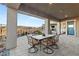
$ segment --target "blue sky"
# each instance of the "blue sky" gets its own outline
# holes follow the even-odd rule
[[[18,21],[17,19],[17,25],[30,26],[35,27],[39,27],[43,25],[44,24],[44,20],[37,18],[31,16],[25,15],[18,13],[17,16]]]
[[[42,20],[42,19],[30,16],[21,14],[19,13],[17,13],[17,25],[20,26],[27,26],[34,27],[38,27],[42,26],[43,23],[44,25],[44,20]],[[7,22],[7,7],[3,5],[0,4],[0,24],[6,24]]]
[[[0,5],[0,24],[6,24],[7,23],[6,19],[7,21],[7,10],[6,6]]]

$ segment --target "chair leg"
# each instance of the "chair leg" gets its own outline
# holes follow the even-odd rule
[[[52,47],[54,49],[59,49],[59,46],[57,44],[53,44]]]
[[[46,48],[43,48],[43,52],[47,54],[51,54],[54,53],[54,50],[48,47],[44,47]],[[49,53],[49,51],[50,51],[50,52]]]
[[[29,48],[28,51],[30,53],[36,53],[38,50],[38,48],[34,46],[33,46]],[[30,50],[34,49],[33,50],[33,51]]]

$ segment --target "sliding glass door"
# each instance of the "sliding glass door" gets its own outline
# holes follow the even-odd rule
[[[74,21],[68,21],[67,24],[67,34],[70,35],[74,35],[75,34],[74,31],[75,33],[74,28]]]

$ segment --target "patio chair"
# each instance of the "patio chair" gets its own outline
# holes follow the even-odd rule
[[[8,52],[11,50],[7,49],[6,50],[5,41],[7,40],[3,40],[1,41],[0,42],[0,56],[9,56],[10,53]]]
[[[48,39],[45,39],[41,41],[42,45],[46,46],[43,48],[43,52],[47,53],[45,54],[50,54],[54,53],[54,51],[50,46],[52,45],[52,41],[50,41],[50,38],[46,38]]]
[[[28,44],[31,46],[28,50],[29,53],[34,53],[38,51],[38,48],[35,46],[39,44],[39,42],[31,37],[32,36],[27,35],[28,40]],[[32,52],[32,50],[33,50],[33,51]]]
[[[0,55],[3,56],[5,48],[3,44],[0,44]]]
[[[57,43],[59,41],[59,35],[57,34],[55,36],[42,40],[42,44],[45,46],[45,48],[43,48],[43,51],[48,54],[51,54],[54,53],[54,50],[53,49],[58,49],[59,47]],[[48,51],[49,49],[51,52]],[[52,49],[52,48],[54,48]],[[47,50],[47,51],[46,50]]]
[[[59,48],[58,44],[57,44],[59,40],[59,34],[56,34],[54,38],[53,36],[51,42],[52,40],[52,48],[57,49]]]

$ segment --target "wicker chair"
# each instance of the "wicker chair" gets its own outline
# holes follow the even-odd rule
[[[28,40],[28,44],[31,46],[28,50],[29,53],[34,53],[38,51],[38,48],[35,46],[39,44],[40,43],[36,40],[32,38],[30,37],[32,36],[27,35]],[[35,51],[30,51],[33,49]]]

